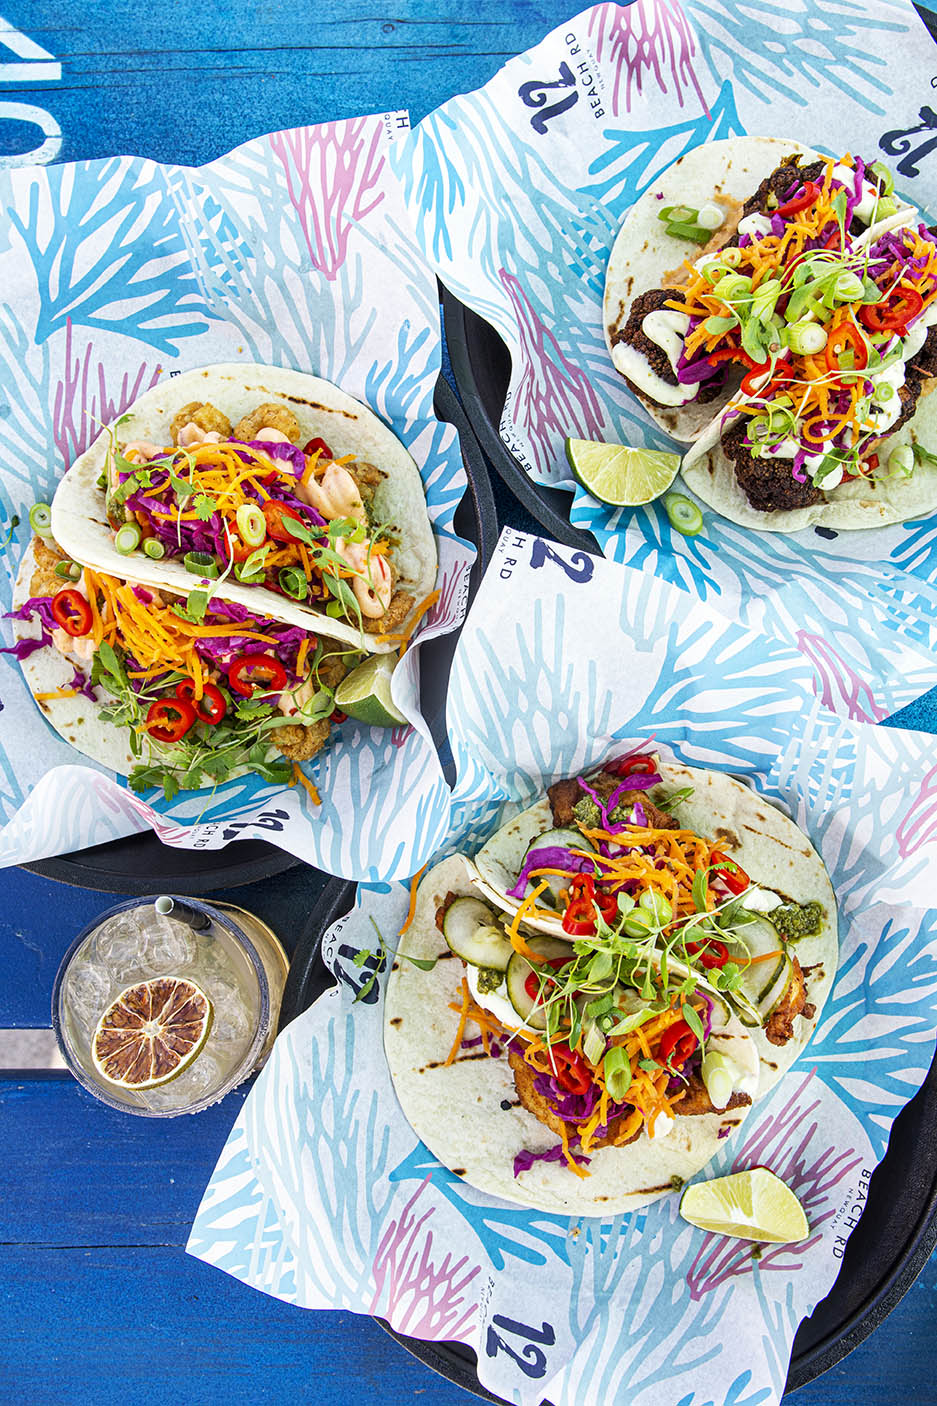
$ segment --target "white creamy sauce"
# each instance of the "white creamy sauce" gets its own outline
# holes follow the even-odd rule
[[[778,894],[770,890],[758,887],[754,887],[745,893],[741,902],[741,906],[753,912],[767,913],[782,905],[783,901]]]
[[[790,438],[781,441],[768,451],[773,457],[793,460],[802,446],[795,440]],[[805,457],[804,466],[808,474],[812,474],[820,465],[833,447],[832,441],[825,441],[817,453]]]
[[[699,389],[699,383],[671,385],[656,374],[644,356],[627,343],[619,342],[612,348],[612,358],[617,370],[659,405],[674,407],[681,406],[695,399]]]
[[[656,1141],[667,1136],[670,1132],[674,1124],[675,1119],[665,1111],[661,1111],[654,1121],[653,1131],[648,1124],[648,1136],[650,1141]]]
[[[519,1027],[523,1022],[507,997],[507,989],[504,979],[494,991],[480,992],[477,985],[478,968],[467,963],[465,973],[470,992],[478,1005],[488,1010],[502,1023],[510,1027]]]
[[[740,220],[738,227],[739,235],[748,235],[751,239],[756,241],[772,233],[771,220],[763,214],[754,213]]]
[[[642,324],[643,333],[666,353],[676,375],[678,361],[683,351],[684,339],[688,329],[690,320],[688,315],[672,309],[659,309],[651,312],[644,317]]]

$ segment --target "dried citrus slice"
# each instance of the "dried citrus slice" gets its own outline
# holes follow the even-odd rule
[[[212,1005],[206,994],[191,980],[164,976],[135,984],[125,989],[106,1010],[98,1022],[92,1042],[92,1058],[97,1072],[110,1084],[133,1090],[140,1090],[166,1083],[191,1064],[205,1043],[212,1021]]]

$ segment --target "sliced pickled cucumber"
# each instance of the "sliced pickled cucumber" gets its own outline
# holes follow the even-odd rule
[[[534,1029],[544,1029],[546,1025],[546,1012],[538,999],[530,996],[526,989],[527,978],[534,969],[533,965],[519,953],[514,952],[507,966],[506,981],[507,994],[512,1006],[527,1026]],[[555,938],[540,934],[527,938],[528,946],[548,959],[561,957],[570,962],[575,956],[571,944]]]
[[[478,898],[464,896],[456,899],[447,909],[443,922],[443,935],[452,952],[473,966],[505,972],[514,951],[502,928],[496,924],[496,914]]]

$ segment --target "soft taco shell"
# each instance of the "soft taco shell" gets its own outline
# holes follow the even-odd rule
[[[152,561],[139,551],[128,557],[117,553],[105,512],[105,499],[96,482],[105,468],[111,433],[125,443],[135,439],[170,445],[170,423],[179,409],[193,401],[208,402],[225,413],[232,424],[264,402],[282,402],[299,420],[302,443],[321,436],[339,457],[347,454],[375,464],[386,476],[374,493],[374,510],[395,541],[393,559],[397,575],[395,589],[410,592],[419,603],[433,590],[438,558],[420,474],[415,461],[390,429],[368,408],[329,382],[306,373],[249,363],[229,363],[198,368],[167,379],[147,391],[76,460],[57,489],[52,507],[52,531],[63,550],[76,560],[118,577],[187,595],[196,579],[179,560]],[[218,598],[237,602],[254,611],[307,629],[321,629],[333,637],[374,653],[395,649],[394,642],[379,643],[375,636],[263,587],[246,586],[227,577],[217,589]]]
[[[687,1180],[707,1164],[723,1143],[718,1134],[731,1132],[750,1111],[750,1105],[716,1113],[677,1118],[666,1136],[651,1142],[645,1133],[628,1146],[603,1148],[593,1154],[587,1179],[579,1179],[564,1163],[540,1162],[514,1179],[513,1160],[522,1149],[542,1153],[557,1144],[557,1135],[519,1104],[506,1053],[496,1060],[474,1049],[460,1051],[451,1065],[444,1064],[457,1030],[458,1016],[449,1006],[458,1000],[462,967],[435,926],[435,910],[449,892],[472,891],[464,859],[456,857],[443,861],[424,878],[418,891],[414,919],[401,941],[385,995],[384,1042],[389,1068],[402,1110],[413,1129],[442,1163],[478,1190],[538,1210],[575,1216],[611,1216],[636,1209],[673,1192],[672,1177]],[[723,1036],[712,1039],[753,1073],[757,1068],[757,1054],[748,1034],[735,1022]],[[424,972],[402,958],[404,953],[422,960],[438,959],[432,970]]]
[[[678,272],[683,258],[691,262],[727,242],[737,226],[743,204],[786,156],[801,153],[805,162],[819,158],[819,153],[799,143],[766,137],[741,137],[706,144],[687,153],[664,171],[633,206],[621,226],[612,249],[606,275],[603,316],[606,345],[614,362],[613,337],[626,324],[635,298],[648,290],[676,285],[673,275]],[[662,208],[678,204],[699,207],[712,202],[725,204],[727,219],[705,248],[667,235],[658,214]],[[658,407],[642,403],[655,421],[676,439],[691,443],[710,422],[730,396],[728,388],[721,400],[702,404],[694,400],[679,407]]]
[[[769,1090],[798,1057],[810,1039],[832,985],[838,963],[837,912],[835,896],[824,863],[800,828],[777,808],[728,774],[671,763],[660,763],[659,770],[668,791],[692,786],[693,796],[676,807],[673,813],[681,826],[718,843],[721,849],[748,873],[753,882],[801,904],[815,899],[823,905],[825,916],[819,935],[801,938],[791,947],[804,972],[807,1005],[814,1013],[795,1017],[793,1037],[781,1046],[771,1043],[762,1029],[751,1029],[761,1060],[759,1097]],[[506,892],[515,885],[528,845],[554,825],[548,796],[512,818],[493,835],[471,863],[476,890],[507,913],[516,913],[521,903]],[[567,939],[558,919],[529,920],[528,927]]]
[[[738,482],[734,465],[722,448],[718,419],[702,434],[685,456],[680,471],[687,487],[722,516],[742,526],[770,532],[796,532],[815,525],[839,531],[872,528],[894,524],[932,513],[937,507],[937,463],[918,463],[911,478],[863,479],[841,484],[829,492],[828,500],[804,507],[766,512],[753,508]],[[937,454],[937,398],[932,394],[936,381],[926,380],[914,416],[876,450],[881,464],[886,466],[890,454],[897,446],[917,443]]]

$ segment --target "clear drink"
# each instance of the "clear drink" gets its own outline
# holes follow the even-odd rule
[[[273,930],[253,915],[232,905],[173,899],[169,915],[158,911],[154,898],[126,902],[106,912],[78,937],[60,966],[53,993],[53,1023],[63,1056],[75,1078],[110,1106],[145,1116],[168,1116],[199,1111],[220,1099],[262,1065],[274,1041],[288,960]],[[152,1050],[154,1039],[165,1063],[157,1071],[166,1081],[139,1088],[139,1068],[127,1054],[115,1077],[106,1077],[118,1067],[101,1056],[107,1047],[96,1033],[106,1011],[111,1036],[124,1048]],[[175,1027],[165,1012],[182,1008]],[[184,1023],[195,1010],[201,1024]]]

